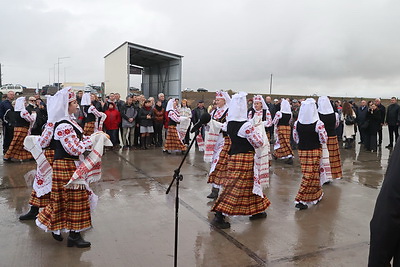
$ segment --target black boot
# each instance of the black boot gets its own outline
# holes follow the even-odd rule
[[[84,240],[79,232],[70,231],[68,238],[68,241],[67,246],[70,247],[77,246],[75,247],[81,248],[90,247],[91,245],[91,243],[87,241]]]
[[[152,139],[150,135],[148,136],[146,136],[146,148],[150,148],[153,144],[152,143]]]
[[[219,189],[214,187],[212,187],[212,190],[211,193],[206,197],[212,199],[217,199],[219,194]]]
[[[298,208],[299,210],[303,210],[308,208],[308,205],[301,203],[297,203],[295,206],[295,208]]]
[[[22,214],[19,218],[19,220],[35,220],[39,212],[39,207],[35,206],[31,206],[30,210],[27,214],[23,215]]]
[[[140,142],[142,150],[143,149],[147,149],[146,142],[146,136],[144,136],[140,138]]]
[[[61,234],[58,235],[52,232],[52,237],[56,240],[61,242],[62,240],[63,242],[63,238]]]
[[[255,220],[265,218],[267,217],[267,213],[265,212],[260,212],[262,213],[258,213],[253,215],[248,218],[251,220]]]
[[[230,228],[230,223],[225,221],[224,216],[222,213],[217,211],[215,214],[215,218],[213,219],[212,224],[213,225],[221,229],[225,229]]]

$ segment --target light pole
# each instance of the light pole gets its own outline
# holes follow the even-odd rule
[[[56,67],[57,63],[54,63],[54,67],[53,78],[53,85],[55,85],[55,77]]]
[[[64,59],[69,58],[71,57],[58,57],[58,64],[57,62],[58,66],[58,81],[57,86],[59,91],[60,87],[59,78],[59,74],[60,66],[59,68],[60,63],[60,59]]]
[[[270,77],[270,89],[269,87],[270,91],[270,96],[272,92],[272,81],[273,75],[271,72]]]

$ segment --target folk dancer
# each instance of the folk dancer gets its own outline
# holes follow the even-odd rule
[[[185,146],[180,138],[179,138],[177,130],[176,125],[180,123],[180,114],[177,107],[177,103],[174,99],[170,99],[167,104],[166,112],[168,112],[168,118],[169,118],[167,134],[166,140],[163,151],[168,153],[169,154],[174,151],[179,151],[183,154],[186,150],[186,146]]]
[[[89,136],[95,132],[100,131],[102,131],[104,121],[106,117],[105,113],[99,111],[93,104],[95,100],[95,95],[92,94],[88,92],[85,92],[82,97],[81,103],[83,114],[84,133],[82,133],[86,136]]]
[[[206,139],[205,146],[206,146],[205,159],[207,163],[211,158],[211,166],[207,183],[212,185],[211,193],[206,197],[212,199],[217,199],[221,187],[227,174],[227,164],[228,152],[231,145],[231,141],[226,131],[226,119],[228,112],[228,106],[231,99],[228,93],[223,91],[217,91],[215,100],[217,108],[211,112],[211,120],[209,124],[209,129],[206,133]],[[206,156],[212,153],[212,158]]]
[[[16,100],[15,109],[15,124],[13,138],[9,147],[4,157],[4,161],[11,161],[12,159],[16,159],[21,161],[33,158],[30,152],[26,151],[23,147],[23,143],[25,138],[29,135],[31,129],[36,119],[36,114],[34,113],[31,114],[26,110],[25,105],[26,102],[25,97],[20,97]]]
[[[91,164],[98,164],[101,159],[103,143],[92,142],[92,139],[83,135],[83,130],[72,117],[78,107],[75,94],[70,88],[66,87],[57,93],[54,100],[57,104],[55,110],[49,110],[49,113],[54,112],[55,129],[53,138],[55,146],[55,152],[53,166],[52,185],[50,203],[38,215],[36,222],[37,226],[46,231],[51,231],[54,239],[58,241],[62,241],[61,231],[69,232],[67,247],[76,246],[80,248],[88,247],[92,244],[82,238],[81,232],[92,227],[91,216],[91,205],[96,203],[96,197],[89,187],[87,181],[76,178],[85,175],[93,175],[92,170],[87,170],[88,163],[84,161],[81,165],[79,159],[83,160],[83,153],[87,150],[91,150],[93,145],[97,146],[102,145],[100,150],[94,150],[99,157],[97,158],[91,157],[90,160]],[[103,133],[91,135],[107,139]],[[99,175],[100,171],[96,169],[96,174]],[[90,157],[92,153],[91,153],[86,157]]]
[[[273,122],[274,126],[274,132],[275,140],[273,157],[276,161],[276,159],[284,159],[286,164],[293,165],[293,152],[290,143],[290,137],[291,131],[290,122],[292,115],[291,107],[289,103],[286,99],[282,99],[281,104],[280,111],[276,112]]]
[[[318,111],[320,120],[323,122],[328,136],[327,146],[329,153],[329,159],[332,177],[334,179],[342,179],[342,170],[341,163],[339,146],[337,136],[335,130],[339,125],[339,114],[334,112],[331,102],[327,96],[321,96],[318,100]]]
[[[319,118],[315,100],[311,98],[309,98],[302,102],[299,113],[299,119],[294,123],[293,136],[296,143],[298,143],[298,151],[303,175],[300,188],[295,198],[295,207],[301,210],[309,208],[307,205],[316,204],[323,198],[323,191],[320,182],[320,167],[322,151],[321,144],[326,144],[328,137],[323,122]]]
[[[267,215],[265,211],[270,205],[269,199],[264,195],[261,196],[253,193],[254,181],[254,150],[263,146],[263,138],[255,129],[252,122],[247,121],[247,112],[246,93],[242,92],[233,95],[229,108],[227,132],[231,139],[232,143],[229,151],[227,176],[223,185],[223,190],[216,201],[212,209],[215,213],[215,218],[211,224],[222,229],[230,228],[230,223],[225,221],[225,215],[250,215],[250,220],[265,218]]]

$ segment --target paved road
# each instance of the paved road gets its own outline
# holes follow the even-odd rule
[[[212,204],[206,197],[211,188],[206,184],[208,165],[202,161],[202,155],[197,151],[191,151],[182,169],[184,179],[181,183],[179,222],[179,266],[366,266],[369,246],[369,225],[376,199],[387,165],[389,150],[383,149],[377,153],[363,152],[359,146],[351,150],[342,150],[344,178],[324,187],[324,198],[318,205],[302,211],[295,210],[293,202],[301,180],[301,173],[298,159],[292,167],[279,162],[273,162],[271,170],[271,187],[265,191],[272,203],[265,220],[251,221],[246,217],[230,217],[231,229],[221,230],[213,228],[210,224],[213,214],[209,212]],[[67,248],[66,243],[53,240],[50,234],[38,229],[33,222],[19,222],[18,216],[27,211],[30,192],[23,175],[36,166],[33,162],[0,164],[0,224],[0,248],[1,266],[173,266],[174,240],[174,190],[168,195],[164,194],[174,171],[183,156],[163,154],[160,149],[151,149],[144,151],[108,151],[103,159],[103,180],[92,186],[99,198],[99,204],[93,215],[93,228],[85,233],[85,238],[93,243],[89,249]]]

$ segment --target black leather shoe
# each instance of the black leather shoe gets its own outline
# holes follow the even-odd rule
[[[262,213],[258,213],[253,215],[248,218],[251,220],[255,220],[265,218],[267,217],[267,213],[265,212],[260,212]]]
[[[70,247],[71,247],[75,246],[79,248],[83,248],[90,247],[91,245],[91,243],[87,241],[85,241],[82,237],[79,232],[70,231],[68,238],[67,246]]]
[[[220,212],[216,212],[215,215],[215,217],[211,223],[213,225],[221,229],[226,229],[230,228],[230,223],[225,221],[225,216]]]
[[[308,206],[302,203],[298,203],[294,206],[300,210],[303,210],[308,208]]]
[[[212,199],[217,199],[219,194],[219,190],[218,188],[214,188],[213,186],[211,193],[206,197]]]
[[[30,211],[26,214],[25,215],[21,215],[19,218],[19,220],[34,220],[36,219],[39,212],[39,207],[33,206],[32,205]]]
[[[53,233],[52,231],[52,237],[56,240],[61,242],[62,240],[63,242],[63,238],[61,234],[58,235]]]

